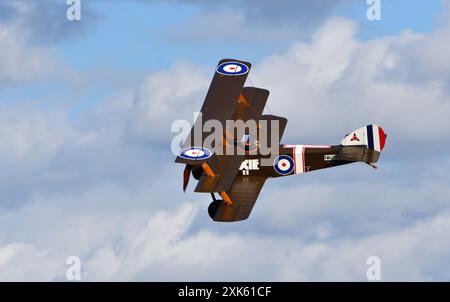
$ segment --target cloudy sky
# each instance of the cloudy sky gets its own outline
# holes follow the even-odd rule
[[[315,1],[235,0],[225,1],[170,1],[82,0],[82,21],[67,21],[65,0],[15,0],[0,2],[0,280],[65,280],[68,256],[80,257],[83,281],[133,280],[146,281],[366,281],[367,257],[378,256],[382,264],[382,280],[450,281],[450,121],[450,6],[447,0],[382,0],[382,21],[367,21],[365,0]],[[207,214],[209,194],[182,193],[182,165],[174,165],[170,145],[175,134],[170,132],[171,121],[181,118],[191,120],[201,106],[217,61],[225,56],[252,61],[251,84],[270,89],[269,112],[289,118],[283,143],[338,144],[345,133],[369,123],[380,123],[389,137],[377,171],[361,163],[267,182],[249,220],[233,224],[213,223]]]

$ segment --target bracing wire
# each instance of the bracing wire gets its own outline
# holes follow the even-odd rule
[[[251,85],[251,87],[255,88],[255,86],[252,81],[249,75],[248,78],[248,79]],[[265,107],[272,116],[272,113],[267,104],[268,103],[266,103]]]

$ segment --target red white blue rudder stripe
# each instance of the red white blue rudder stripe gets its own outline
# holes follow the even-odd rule
[[[367,136],[368,148],[376,151],[381,152],[384,148],[386,139],[386,135],[383,129],[379,126],[374,124],[375,125],[370,125],[366,126],[367,130]]]

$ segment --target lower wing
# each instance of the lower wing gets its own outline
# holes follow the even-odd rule
[[[234,204],[228,205],[222,201],[213,201],[208,208],[208,212],[210,216],[214,221],[229,222],[245,220],[249,217],[261,190],[267,178],[266,177],[244,176],[236,176],[230,188],[227,193]]]

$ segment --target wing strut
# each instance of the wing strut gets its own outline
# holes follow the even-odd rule
[[[201,165],[206,175],[209,176],[214,177],[215,175],[211,168],[210,167],[206,162],[203,162]],[[225,191],[221,191],[223,192],[219,192],[219,194],[223,199],[224,202],[228,205],[233,205],[233,203],[228,195]]]

